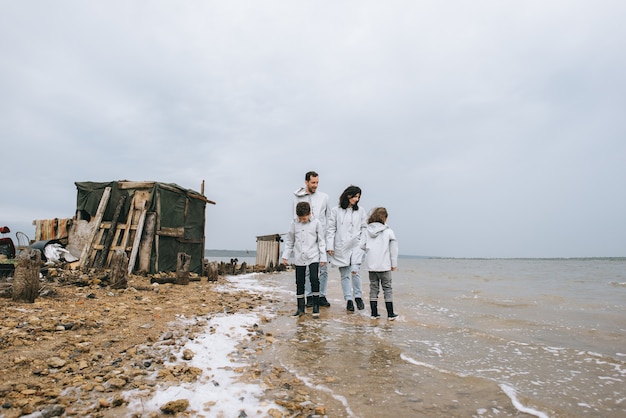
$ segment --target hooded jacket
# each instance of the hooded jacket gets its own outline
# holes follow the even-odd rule
[[[397,267],[398,251],[398,244],[394,232],[387,225],[377,222],[369,223],[360,244],[361,249],[365,251],[365,259],[364,266],[368,271],[379,272],[390,271],[393,267]]]
[[[312,218],[309,222],[303,223],[297,220],[293,221],[287,234],[285,240],[285,246],[282,257],[284,259],[288,259],[293,253],[294,259],[295,266],[306,266],[316,262],[326,262],[327,260],[323,230],[320,222]]]
[[[297,217],[295,209],[298,202],[305,201],[309,203],[311,207],[311,219],[318,219],[322,225],[323,231],[326,231],[328,212],[328,194],[318,191],[312,194],[308,193],[306,187],[298,188],[294,193],[293,211],[293,219],[297,222]]]

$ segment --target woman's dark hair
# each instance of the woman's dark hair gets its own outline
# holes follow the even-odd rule
[[[341,195],[339,200],[339,204],[342,209],[347,209],[349,206],[349,199],[353,197],[358,194],[361,195],[361,189],[356,186],[352,185],[347,187]],[[358,202],[353,205],[352,209],[356,211],[358,210]]]

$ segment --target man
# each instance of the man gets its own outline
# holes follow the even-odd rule
[[[314,171],[310,171],[305,174],[305,187],[300,188],[294,192],[293,215],[294,219],[297,219],[296,211],[295,209],[298,202],[307,201],[311,208],[311,218],[319,220],[322,226],[325,235],[328,215],[328,195],[322,192],[317,191],[319,183],[319,175]],[[319,280],[320,284],[319,293],[320,296],[319,301],[320,306],[329,307],[330,303],[327,300],[326,296],[328,273],[327,264],[319,267]],[[305,290],[307,307],[311,307],[313,303],[313,294],[311,290],[310,277],[310,272],[307,267],[306,274],[306,281]]]

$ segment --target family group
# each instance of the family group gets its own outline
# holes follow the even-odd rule
[[[382,287],[388,319],[393,320],[398,316],[394,311],[393,302],[391,271],[397,270],[398,244],[393,230],[386,225],[388,213],[385,207],[374,208],[368,215],[359,204],[362,192],[359,187],[352,185],[346,188],[340,196],[338,205],[328,210],[328,195],[317,190],[319,185],[319,175],[314,171],[310,171],[305,174],[305,186],[294,191],[293,212],[293,219],[286,237],[282,259],[286,266],[291,256],[295,266],[297,309],[293,316],[304,315],[307,307],[312,308],[313,317],[319,317],[320,307],[331,306],[326,297],[328,277],[327,264],[339,268],[342,289],[347,311],[364,310],[360,270],[362,262],[369,275],[370,287],[369,300],[372,318],[379,318],[378,307],[378,295]]]

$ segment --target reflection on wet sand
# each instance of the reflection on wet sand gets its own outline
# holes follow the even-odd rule
[[[401,323],[370,319],[365,313],[348,314],[337,308],[331,307],[317,320],[305,315],[295,320],[287,316],[278,316],[266,328],[277,339],[272,348],[262,354],[266,359],[280,362],[283,367],[305,382],[312,399],[325,405],[328,416],[338,417],[437,416],[472,416],[482,410],[482,416],[520,416],[520,412],[511,405],[511,401],[495,383],[481,379],[461,376],[446,371],[413,365],[402,358],[402,350],[386,340],[400,327],[407,326]]]

